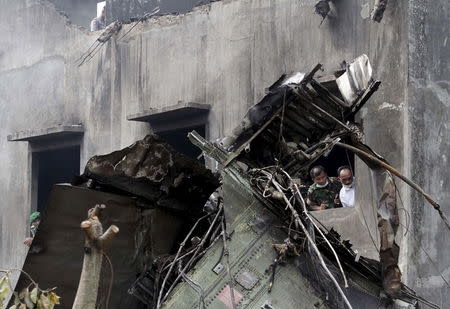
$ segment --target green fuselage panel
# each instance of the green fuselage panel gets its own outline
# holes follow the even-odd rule
[[[224,208],[227,225],[227,233],[232,236],[227,243],[231,273],[234,279],[233,288],[235,301],[237,308],[272,309],[309,308],[321,308],[324,304],[294,264],[290,263],[277,267],[272,288],[269,293],[269,286],[272,274],[270,267],[277,256],[272,244],[282,243],[287,236],[286,232],[281,229],[282,221],[272,213],[253,195],[247,180],[227,169],[223,174],[223,182]],[[187,276],[202,287],[205,308],[232,309],[229,281],[229,277],[226,270],[226,260],[223,256],[223,244],[220,240],[206,253],[191,272]],[[176,288],[162,307],[171,309],[202,308],[200,293],[183,281]]]

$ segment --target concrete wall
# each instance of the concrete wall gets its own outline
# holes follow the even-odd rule
[[[75,62],[99,35],[92,34],[68,23],[66,18],[58,13],[53,5],[44,1],[2,1],[0,3],[0,85],[0,157],[2,169],[0,184],[0,207],[2,214],[0,221],[0,266],[7,268],[21,267],[26,251],[23,241],[27,233],[27,219],[30,213],[31,199],[31,148],[35,146],[26,142],[7,142],[7,135],[14,132],[52,127],[64,124],[84,124],[86,132],[81,147],[81,169],[85,164],[87,159],[95,153],[107,153],[120,146],[120,133],[113,124],[120,115],[111,99],[112,84],[112,68],[111,48],[105,48],[103,53],[86,67],[78,68]],[[128,141],[143,137],[148,130],[139,131],[139,127],[147,127],[137,123],[129,123],[127,129]],[[48,147],[57,146],[50,143]]]
[[[437,200],[446,214],[450,216],[450,175],[447,171],[450,149],[449,131],[450,115],[450,52],[448,39],[450,27],[450,3],[444,0],[434,1],[421,0],[412,2],[409,11],[409,51],[407,112],[408,116],[405,126],[405,153],[409,165],[407,169],[411,177]],[[407,253],[408,263],[407,282],[421,294],[427,295],[444,309],[450,307],[450,287],[445,285],[441,275],[449,282],[450,276],[450,258],[449,254],[450,234],[435,210],[418,194],[408,194],[407,207],[410,206],[411,218],[411,230],[408,236],[408,249]]]
[[[85,133],[81,147],[81,167],[93,154],[106,153],[129,144],[151,130],[147,124],[127,121],[126,117],[149,108],[175,104],[180,101],[212,104],[208,127],[208,138],[213,140],[231,132],[249,107],[263,97],[265,88],[269,86],[285,71],[307,71],[319,62],[332,70],[344,59],[349,60],[363,53],[369,55],[377,78],[383,81],[381,88],[359,116],[363,123],[367,142],[398,168],[419,181],[445,205],[449,176],[435,162],[444,162],[442,155],[448,153],[448,128],[444,125],[448,112],[448,50],[443,45],[448,31],[441,28],[442,21],[448,20],[448,4],[443,0],[435,7],[431,1],[391,1],[381,24],[374,24],[367,18],[371,3],[366,0],[352,0],[336,1],[332,16],[319,27],[320,17],[313,14],[314,0],[225,0],[197,8],[185,15],[160,17],[140,24],[125,38],[119,39],[131,26],[127,24],[118,36],[106,44],[94,59],[79,68],[75,62],[95,40],[99,33],[89,33],[67,23],[67,19],[56,12],[55,7],[43,0],[14,1],[0,0],[0,158],[3,169],[0,178],[0,207],[2,214],[0,224],[0,265],[4,267],[21,266],[25,250],[22,244],[26,229],[26,219],[30,210],[30,155],[28,142],[6,142],[7,134],[27,129],[37,129],[63,124],[84,124]],[[444,230],[435,213],[421,210],[429,206],[404,187],[400,187],[406,207],[414,212],[413,223],[434,222],[424,230],[420,224],[413,233],[432,252],[440,271],[449,265],[444,248],[448,251],[448,238],[442,237]],[[424,295],[446,308],[450,305],[443,295],[444,290],[433,267],[421,267],[420,273],[413,264],[429,265],[417,248],[418,244],[410,234],[398,240],[402,248],[402,262],[408,281],[418,287],[417,278],[430,278],[435,287],[423,288]],[[370,187],[367,169],[357,162],[357,173],[361,176],[359,188]],[[371,191],[360,192],[360,204],[372,209]],[[350,215],[363,228],[363,215],[359,210]],[[429,104],[423,104],[424,97]]]

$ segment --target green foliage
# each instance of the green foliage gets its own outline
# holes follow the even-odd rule
[[[11,291],[11,288],[8,276],[5,275],[4,277],[0,278],[0,305],[3,305],[3,303],[7,298],[9,295]]]
[[[60,297],[54,293],[55,288],[45,290],[41,290],[38,285],[38,284],[33,281],[29,286],[23,289],[20,293],[14,292],[14,305],[8,308],[11,309],[53,309],[56,305],[60,304]],[[8,278],[9,270],[4,276],[0,278],[0,308],[3,307],[4,303],[12,290],[9,277]]]

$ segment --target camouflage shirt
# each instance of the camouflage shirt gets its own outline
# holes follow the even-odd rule
[[[322,188],[317,187],[317,184],[313,184],[309,187],[307,197],[309,206],[320,206],[322,203],[327,204],[327,209],[332,208],[343,207],[339,204],[334,204],[334,200],[339,197],[339,193],[342,185],[337,179],[333,177],[329,177],[329,182],[327,186]]]

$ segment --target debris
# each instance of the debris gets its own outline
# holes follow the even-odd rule
[[[337,280],[336,274],[339,273],[339,260],[349,283],[349,290],[355,285],[367,294],[377,297],[382,289],[392,297],[413,304],[418,300],[424,303],[429,303],[413,293],[409,288],[399,281],[396,265],[396,258],[390,260],[393,264],[389,267],[388,260],[381,256],[381,263],[364,257],[352,250],[350,242],[341,240],[339,234],[333,230],[327,230],[320,226],[312,224],[313,220],[308,217],[305,209],[300,213],[294,211],[302,201],[296,190],[290,190],[288,174],[280,168],[267,166],[263,168],[256,168],[244,173],[239,164],[232,162],[223,170],[224,180],[224,185],[229,182],[238,183],[255,195],[255,199],[260,201],[274,213],[276,217],[284,221],[286,231],[291,243],[300,243],[300,247],[295,246],[297,252],[301,251],[305,266],[299,270],[312,281],[317,282],[312,285],[322,294],[323,299],[327,299],[331,307],[340,308],[344,306],[351,308],[351,304],[349,299],[344,298],[343,293],[336,293],[341,280]],[[278,200],[269,201],[265,195],[264,191],[267,187],[255,185],[261,182],[254,181],[260,171],[264,173],[267,179],[276,179],[282,183],[275,186],[285,196],[282,203]],[[227,160],[228,156],[226,152],[207,142],[195,133],[190,133],[190,140],[223,165]],[[278,265],[278,260],[272,260],[269,271]],[[328,275],[320,261],[321,257],[329,269]],[[271,291],[274,280],[271,276],[269,283],[269,289]],[[336,290],[331,287],[333,280],[337,283]],[[282,244],[277,246],[281,250],[287,248]],[[373,289],[374,285],[379,288],[378,293]],[[395,252],[389,247],[386,252]],[[298,227],[291,224],[298,221]],[[228,208],[228,204],[225,204],[225,212]],[[244,159],[247,154],[241,154]],[[305,242],[309,235],[310,240]],[[318,250],[313,250],[315,245]],[[294,188],[296,183],[292,181]],[[381,234],[387,236],[386,232]],[[394,248],[399,248],[394,244]],[[173,300],[170,304],[174,304]]]
[[[78,67],[82,66],[85,63],[89,61],[100,51],[104,44],[110,40],[112,36],[120,31],[122,27],[122,23],[118,21],[115,21],[108,25],[99,37],[92,44],[88,49],[76,62],[78,62]]]
[[[371,13],[371,19],[376,22],[381,22],[382,19],[384,14],[385,8],[386,10],[388,0],[375,0],[373,9]]]
[[[104,44],[110,40],[113,35],[119,33],[122,28],[123,24],[119,21],[115,21],[108,25],[102,33],[97,39],[79,59],[77,59],[78,65],[80,67],[85,63],[89,61],[100,51]],[[159,7],[155,7],[152,12],[146,13],[136,21],[136,23],[126,32],[118,39],[122,39],[126,36],[136,27],[139,22],[142,22],[154,16],[160,11]]]
[[[306,308],[324,305],[334,308],[352,308],[355,298],[362,297],[378,302],[399,299],[412,305],[418,301],[431,306],[435,306],[418,296],[402,282],[398,265],[399,246],[394,242],[399,223],[396,189],[391,173],[405,179],[380,156],[362,142],[363,134],[353,117],[377,89],[380,84],[372,75],[372,69],[367,56],[363,55],[346,64],[344,68],[328,75],[322,71],[322,65],[318,64],[308,73],[296,73],[283,76],[267,90],[266,96],[249,110],[240,124],[231,135],[215,143],[208,142],[195,132],[189,133],[189,139],[207,155],[216,161],[221,170],[221,180],[216,179],[213,174],[195,161],[177,153],[158,136],[151,134],[130,146],[106,155],[91,157],[76,184],[88,187],[90,191],[104,191],[127,196],[142,212],[136,228],[136,256],[145,255],[145,260],[136,279],[129,289],[129,293],[150,308],[173,308],[226,306],[230,308],[261,306],[257,301],[277,297],[277,306],[287,307],[294,302],[302,302]],[[334,230],[325,228],[307,209],[304,199],[306,180],[310,165],[336,146],[354,151],[369,168],[376,187],[378,226],[381,240],[380,261],[375,261],[362,256]],[[170,225],[165,231],[170,237],[163,236],[152,230],[154,221],[144,225],[143,213],[151,211],[153,220],[161,220]],[[146,239],[158,239],[165,250],[153,250],[145,245]],[[155,246],[150,240],[148,246]],[[289,295],[289,299],[279,295]]]
[[[150,205],[148,207],[159,207],[194,213],[201,211],[205,202],[219,185],[218,181],[211,172],[199,163],[177,152],[169,145],[156,135],[150,134],[143,139],[123,149],[110,154],[92,157],[87,163],[84,173],[81,177],[84,181],[93,180],[100,186],[118,189],[131,195],[141,197],[142,203]]]
[[[341,288],[341,281],[347,287],[347,279],[355,285],[355,276],[366,278],[368,284],[375,284],[389,296],[413,303],[417,300],[428,303],[412,293],[401,281],[401,274],[397,265],[399,248],[394,239],[399,224],[395,190],[392,178],[384,169],[388,165],[384,159],[362,143],[362,133],[351,118],[368,100],[381,83],[372,77],[372,69],[367,57],[363,55],[345,65],[345,70],[337,71],[333,75],[315,77],[322,65],[317,65],[309,74],[284,75],[269,88],[265,97],[248,111],[242,122],[231,135],[214,145],[210,144],[194,132],[188,136],[203,152],[216,160],[223,168],[224,185],[228,182],[234,182],[248,188],[252,195],[284,221],[288,239],[285,243],[276,245],[278,255],[270,264],[271,271],[289,253],[301,251],[315,274],[310,279],[317,281],[316,287],[333,307],[351,307],[350,301]],[[307,172],[310,165],[336,145],[361,149],[365,153],[370,153],[371,160],[361,153],[356,153],[369,166],[378,188],[378,216],[381,241],[380,262],[370,260],[353,251],[349,242],[341,241],[339,235],[332,230],[328,231],[315,222],[307,210],[298,184]],[[225,215],[232,220],[227,214],[229,207],[226,201],[229,197],[225,195]],[[287,244],[297,244],[295,238],[303,239],[298,247]],[[274,281],[272,277],[269,282],[270,290]],[[350,145],[341,142],[345,139]]]
[[[136,20],[134,25],[130,27],[130,29],[122,35],[119,39],[119,40],[124,38],[126,36],[141,22],[145,21],[153,16],[157,15],[159,13],[160,9],[159,7],[155,7],[150,13],[146,13],[141,17],[140,17]]]
[[[274,244],[273,246],[275,250],[276,250],[279,257],[278,262],[282,263],[286,261],[288,257],[295,257],[300,255],[297,248],[296,247],[292,241],[288,238],[281,244]]]
[[[315,13],[321,16],[322,18],[322,20],[320,24],[322,24],[325,19],[328,15],[330,11],[330,6],[329,2],[332,0],[319,0],[315,5]]]
[[[213,213],[204,213],[195,223],[187,233],[177,250],[175,255],[157,258],[149,269],[138,278],[129,290],[129,293],[137,297],[144,303],[158,309],[182,278],[190,284],[193,289],[197,291],[201,291],[201,286],[194,282],[187,280],[187,274],[192,268],[202,257],[212,245],[216,244],[223,237],[223,204],[219,202],[217,210]],[[198,237],[200,241],[191,242],[188,240]],[[206,221],[208,223],[206,231],[202,226]],[[226,257],[227,250],[225,248],[222,255]],[[192,237],[192,235],[201,235],[197,236]],[[200,301],[203,302],[202,296]]]

